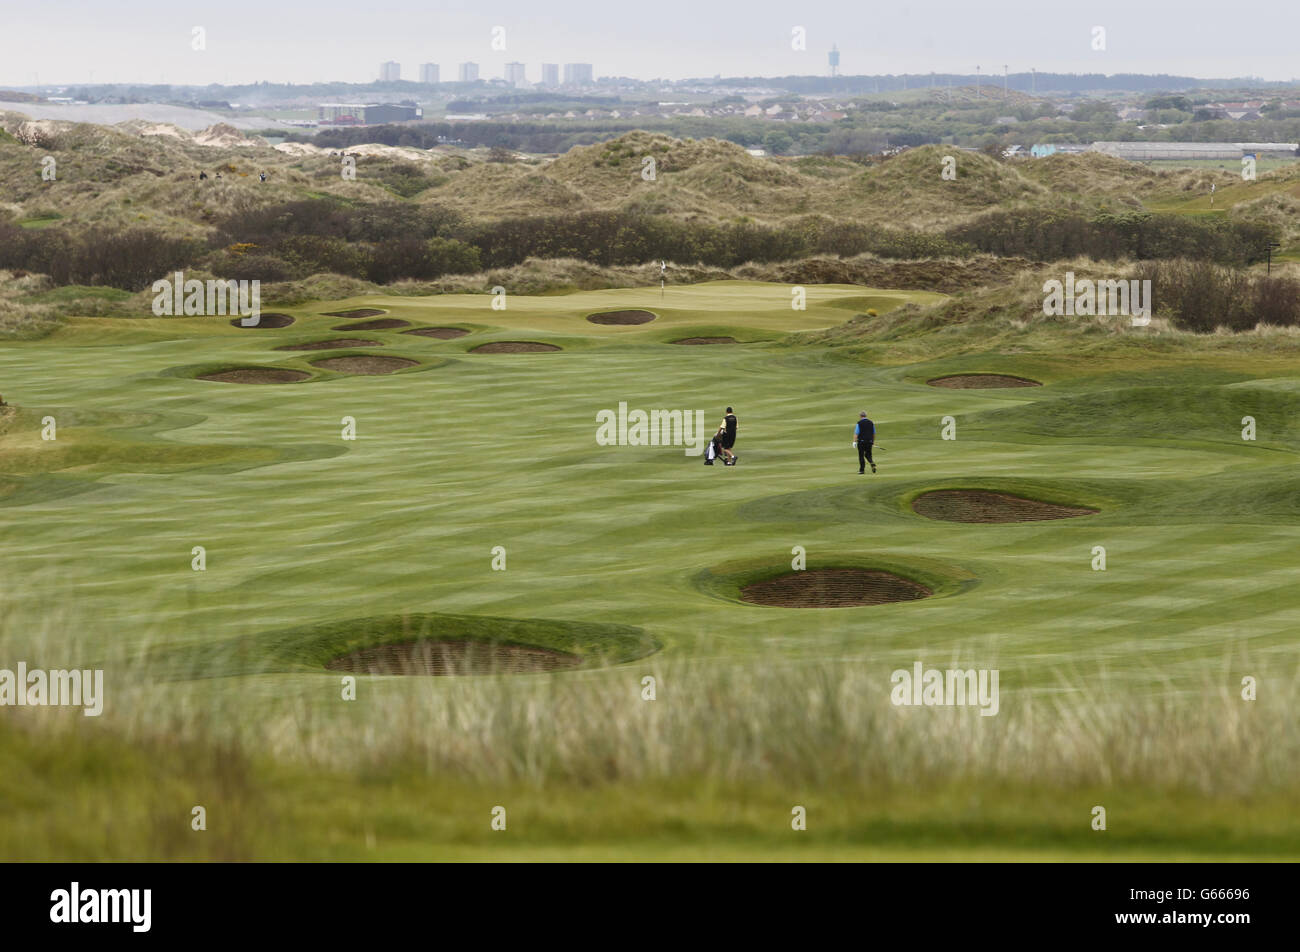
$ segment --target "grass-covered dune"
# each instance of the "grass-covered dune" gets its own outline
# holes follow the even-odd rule
[[[703,222],[754,222],[775,226],[809,215],[874,225],[940,230],[993,210],[1032,209],[1084,213],[1141,209],[1268,220],[1282,227],[1289,246],[1297,237],[1294,217],[1300,171],[1294,161],[1260,172],[1256,181],[1243,182],[1238,169],[1151,168],[1094,152],[1009,162],[949,145],[926,145],[865,163],[846,156],[752,156],[739,144],[715,138],[678,138],[659,132],[633,130],[609,141],[575,147],[562,155],[520,156],[518,161],[495,162],[487,149],[421,149],[363,145],[349,148],[357,159],[355,178],[342,176],[339,151],[290,142],[274,149],[265,140],[226,128],[214,136],[196,137],[174,128],[109,127],[27,118],[18,111],[0,111],[0,177],[10,185],[0,213],[27,228],[62,226],[150,227],[183,237],[206,235],[227,215],[304,199],[329,198],[349,206],[393,202],[457,211],[475,223],[549,214],[618,210]],[[47,154],[57,160],[57,180],[43,182],[41,161]],[[955,179],[941,176],[946,158],[955,161]],[[655,159],[654,177],[642,177],[647,157]],[[1208,202],[1211,183],[1217,186],[1213,208]]]

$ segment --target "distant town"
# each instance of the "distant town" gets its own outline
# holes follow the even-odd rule
[[[1097,151],[1137,161],[1224,161],[1244,156],[1291,157],[1300,138],[1300,84],[1244,78],[1212,79],[1168,75],[1059,73],[1002,67],[965,74],[840,75],[838,47],[826,52],[823,74],[776,77],[723,77],[665,80],[599,74],[593,62],[461,62],[445,69],[441,63],[382,61],[369,83],[254,83],[238,85],[175,86],[162,83],[40,86],[0,89],[0,107],[38,118],[110,124],[133,121],[172,125],[195,132],[222,123],[272,140],[316,141],[334,147],[370,142],[427,148],[441,146],[505,148],[523,153],[554,153],[640,128],[678,136],[725,139],[744,146],[753,155],[887,155],[914,146],[940,143],[1032,159],[1059,152]]]

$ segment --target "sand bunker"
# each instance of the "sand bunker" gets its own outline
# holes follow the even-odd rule
[[[545,672],[575,668],[582,663],[582,658],[575,655],[538,647],[459,640],[439,640],[414,642],[361,649],[331,660],[325,666],[330,670],[364,674],[386,675],[453,676]]]
[[[378,316],[387,312],[379,309],[369,308],[360,308],[358,309],[334,312],[325,312],[325,316],[334,316],[350,318],[360,318]]]
[[[470,353],[498,354],[503,353],[530,353],[558,351],[562,348],[555,345],[529,341],[501,341],[483,344],[471,349]]]
[[[327,358],[312,363],[315,366],[341,373],[363,375],[376,375],[392,373],[405,368],[418,365],[418,361],[397,357],[366,355],[356,355]]]
[[[740,594],[743,601],[763,605],[800,608],[828,608],[872,605],[920,599],[933,595],[932,591],[916,582],[884,571],[853,568],[826,568],[793,572],[742,587]]]
[[[639,325],[648,323],[656,319],[656,315],[650,312],[642,310],[619,310],[588,315],[587,320],[592,323],[604,325]]]
[[[258,324],[248,325],[242,324],[243,318],[236,318],[229,321],[232,326],[248,329],[256,329],[279,328],[287,326],[295,322],[295,318],[288,314],[274,313],[261,313]]]
[[[368,346],[383,346],[380,342],[366,339],[348,338],[339,338],[292,345],[286,345],[274,348],[275,350],[288,351],[310,351]]]
[[[998,523],[1054,520],[1094,514],[1100,510],[1088,508],[1067,506],[995,492],[979,490],[940,490],[923,494],[913,501],[912,508],[919,514],[931,519],[967,523]]]
[[[402,333],[420,336],[442,339],[453,339],[469,335],[470,331],[461,328],[451,327],[420,327]]]
[[[691,337],[672,341],[672,343],[682,345],[704,345],[735,344],[739,343],[734,337]]]
[[[361,330],[383,330],[410,326],[410,322],[392,317],[358,323],[335,326],[332,330],[346,330],[350,331]]]
[[[236,368],[200,375],[195,379],[240,384],[281,384],[295,382],[311,378],[311,374],[297,370],[263,367],[249,367],[247,368]]]
[[[1025,378],[1000,374],[959,374],[930,379],[926,383],[931,386],[953,389],[1015,388],[1042,386],[1041,382]]]

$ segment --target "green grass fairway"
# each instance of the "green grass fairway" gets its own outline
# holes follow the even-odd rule
[[[789,285],[727,283],[511,298],[497,311],[490,296],[370,297],[270,310],[297,318],[284,329],[234,329],[225,318],[74,319],[49,338],[0,347],[0,393],[13,408],[0,417],[0,667],[104,667],[106,708],[98,720],[55,709],[0,709],[0,829],[45,829],[43,838],[0,837],[0,859],[148,858],[325,859],[1223,859],[1300,857],[1295,703],[1300,697],[1300,366],[1282,359],[1131,344],[1104,361],[1079,360],[1069,345],[900,365],[865,364],[793,336],[939,294],[809,285],[806,310],[792,310]],[[578,654],[587,664],[563,673],[447,679],[362,676],[353,702],[323,663],[338,652],[428,634],[514,641]],[[809,566],[883,566],[927,584],[934,596],[913,602],[819,611],[743,604],[726,579],[788,569],[798,546]],[[707,468],[679,447],[597,445],[597,413],[628,408],[702,411],[709,435],[729,404],[740,418],[739,466]],[[910,499],[940,488],[985,489],[1100,509],[1089,517],[1019,524],[948,524],[913,514]],[[891,706],[890,672],[916,663],[1000,670],[1001,713]],[[419,363],[389,376],[353,376],[316,368],[315,360],[357,354],[400,356]],[[1000,390],[943,390],[923,381],[965,371],[1023,375],[1046,386]],[[243,385],[194,378],[229,367],[273,367],[311,374],[299,383]],[[864,408],[878,424],[878,475],[858,476],[851,426]],[[334,331],[349,308],[377,308],[413,327]],[[596,326],[588,313],[643,308],[659,317],[641,326]],[[317,352],[274,349],[334,337],[364,337],[380,345]],[[472,349],[499,340],[556,344],[551,353],[475,354]],[[403,332],[421,326],[458,326],[472,333],[446,341]],[[489,834],[489,809],[509,800],[512,832]],[[733,336],[738,345],[678,346],[674,339]],[[208,806],[209,831],[190,833],[192,805]],[[793,805],[809,807],[808,833],[789,830]],[[1095,804],[1110,811],[1105,834],[1089,829]],[[1259,701],[1238,698],[1244,676],[1257,679]],[[658,678],[658,698],[643,700],[642,677]],[[44,417],[56,419],[57,440],[41,440]],[[1242,440],[1244,416],[1256,419],[1257,440]],[[1106,547],[1106,571],[1093,570],[1094,546]],[[196,546],[206,549],[206,571],[191,569]]]

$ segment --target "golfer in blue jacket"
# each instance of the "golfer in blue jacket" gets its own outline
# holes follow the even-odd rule
[[[862,410],[854,429],[854,444],[857,448],[859,459],[859,474],[864,474],[866,464],[870,463],[872,474],[876,473],[877,468],[872,457],[872,448],[874,443],[875,431],[874,423],[868,418],[866,412]]]

